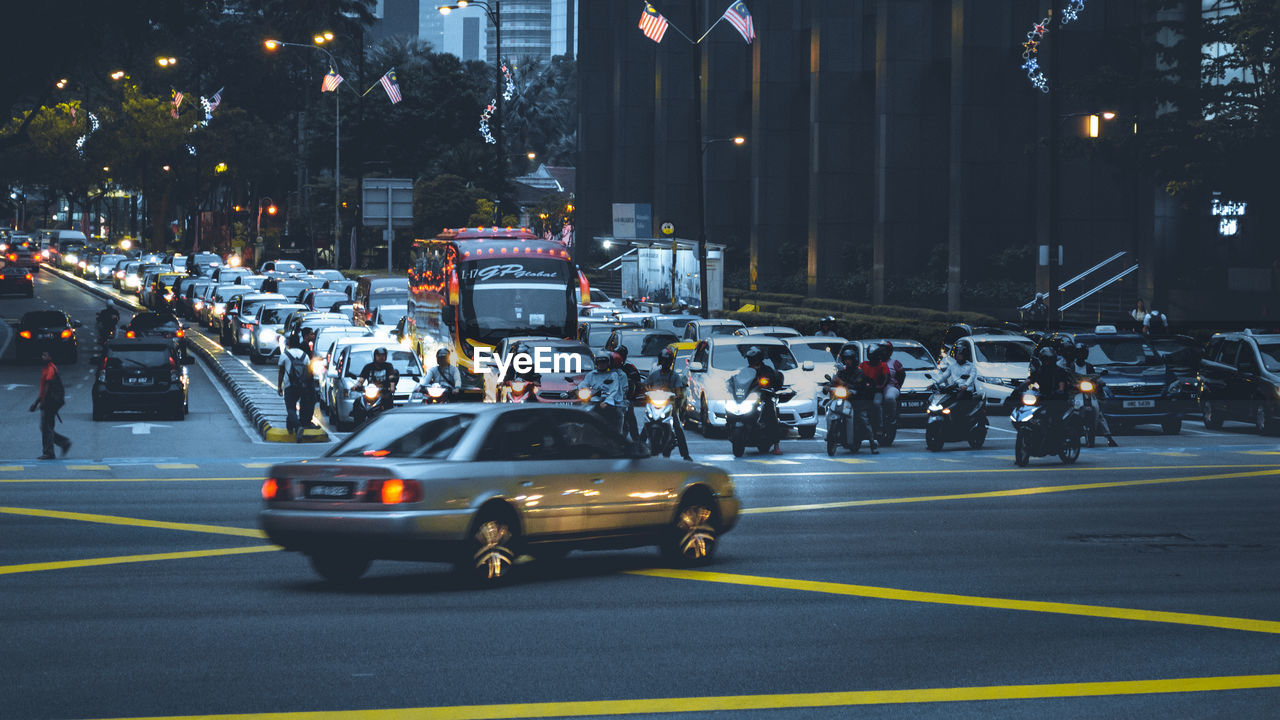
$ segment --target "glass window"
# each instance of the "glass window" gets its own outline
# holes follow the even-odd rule
[[[586,412],[578,410],[561,410],[555,412],[555,423],[559,430],[563,450],[562,459],[609,459],[626,457],[627,444],[616,433],[611,431],[596,417]]]
[[[388,305],[380,308],[378,312],[378,324],[387,325],[396,325],[407,313],[407,306],[397,305]]]
[[[828,364],[834,362],[840,345],[839,343],[789,343],[788,346],[799,362],[810,361],[816,364]]]
[[[1160,357],[1150,343],[1134,338],[1135,339],[1094,340],[1088,343],[1088,362],[1096,366],[1133,365],[1154,364],[1160,362]]]
[[[753,347],[758,347],[763,354],[764,362],[770,365],[776,370],[783,371],[794,369],[798,366],[793,355],[789,349],[781,345],[766,344],[754,345],[749,342],[737,345],[726,345],[718,346],[714,354],[712,365],[717,370],[737,370],[747,366],[746,353]]]
[[[419,376],[423,373],[416,357],[411,351],[402,349],[388,349],[387,361],[394,367],[401,376]],[[347,360],[347,375],[354,378],[359,376],[360,372],[367,364],[372,362],[374,349],[370,348],[352,349]]]
[[[976,356],[974,360],[978,362],[1001,363],[1029,363],[1034,346],[1030,343],[993,341],[973,342],[976,347]]]
[[[486,440],[480,455],[484,460],[514,461],[521,460],[547,460],[562,459],[560,451],[560,438],[546,411],[507,412],[495,422]]]
[[[1220,352],[1217,358],[1218,362],[1228,365],[1234,366],[1239,345],[1239,340],[1225,340],[1222,344]]]
[[[705,343],[700,343],[697,347],[695,352],[693,361],[702,363],[705,367],[708,361],[709,353],[709,346]]]
[[[29,327],[61,327],[66,325],[66,316],[60,311],[50,311],[34,311],[26,313],[22,318],[22,325]]]
[[[1269,372],[1275,373],[1280,372],[1280,343],[1258,343],[1258,349],[1265,369]]]
[[[169,365],[170,355],[168,347],[158,346],[147,347],[110,348],[105,366],[109,369],[148,368],[163,367]]]
[[[452,414],[392,413],[378,417],[328,454],[332,457],[380,457],[426,459],[444,459],[449,455],[470,427],[474,417],[469,414]]]
[[[902,364],[904,370],[924,370],[928,371],[936,369],[936,364],[930,353],[923,347],[906,346],[900,347],[895,346],[891,355],[891,360],[896,360]]]

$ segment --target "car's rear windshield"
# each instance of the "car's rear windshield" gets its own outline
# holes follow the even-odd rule
[[[63,326],[66,322],[64,314],[58,311],[33,311],[25,314],[22,318],[22,324],[29,326],[40,327],[46,327]]]
[[[781,371],[795,369],[797,364],[793,355],[789,349],[784,346],[770,344],[754,345],[746,343],[738,345],[726,345],[718,347],[713,355],[712,366],[719,370],[736,370],[747,367],[746,352],[753,347],[758,347],[762,352],[764,361],[775,369]]]
[[[262,310],[261,323],[265,325],[279,324],[283,324],[289,315],[299,309],[295,307],[282,307],[278,308],[266,308]]]
[[[344,293],[336,292],[323,292],[317,293],[311,296],[311,301],[314,307],[319,308],[328,308],[337,303],[347,302],[349,300]]]
[[[385,325],[396,325],[407,313],[407,306],[388,306],[380,309],[378,316],[378,323]]]
[[[239,285],[229,286],[223,286],[221,285],[215,288],[215,294],[218,301],[225,301],[237,295],[244,294],[250,291],[248,287]]]
[[[345,457],[443,459],[449,455],[469,429],[474,418],[469,414],[393,413],[378,417],[328,454],[332,457]]]
[[[294,261],[277,261],[274,267],[277,272],[305,272],[306,270],[302,263]]]
[[[705,326],[708,335],[735,335],[733,334],[743,326],[732,324],[719,324],[715,325]]]
[[[649,332],[651,333],[619,333],[619,344],[628,348],[628,357],[657,357],[665,347],[680,340],[675,334]]]
[[[1021,342],[981,341],[975,343],[977,357],[973,359],[978,362],[999,363],[1030,363],[1033,344]]]
[[[179,322],[175,315],[164,315],[149,313],[141,313],[133,317],[128,326],[133,330],[147,331],[164,326],[176,326]]]
[[[924,347],[905,346],[903,347],[895,347],[891,355],[891,359],[896,360],[902,364],[904,370],[936,370],[936,363]]]
[[[1097,340],[1088,343],[1088,353],[1087,362],[1096,366],[1133,365],[1153,364],[1160,361],[1160,357],[1149,343],[1137,338],[1131,339]]]
[[[168,366],[170,357],[167,349],[160,346],[152,346],[150,347],[138,347],[125,349],[113,348],[109,350],[106,362],[107,368],[118,368],[122,369],[137,368],[151,368]]]
[[[392,305],[405,304],[408,299],[408,293],[402,290],[398,290],[389,288],[384,291],[375,288],[368,301],[368,308],[375,309],[387,305]]]
[[[411,351],[393,349],[388,351],[387,361],[396,369],[401,376],[421,376],[421,369],[416,357]],[[352,350],[347,365],[347,374],[351,377],[358,377],[362,369],[369,363],[373,361],[373,348]]]

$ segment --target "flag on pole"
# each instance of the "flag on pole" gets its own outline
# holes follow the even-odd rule
[[[379,80],[393,105],[399,103],[402,99],[397,80],[398,80],[394,68],[392,68]]]
[[[741,0],[737,0],[731,4],[729,8],[724,12],[723,18],[729,21],[742,36],[747,43],[751,44],[755,38],[755,33],[751,16],[746,6]]]
[[[178,119],[178,112],[184,97],[183,93],[175,89],[171,89],[172,99],[171,115],[174,119]]]
[[[221,100],[221,93],[223,88],[221,88],[209,98],[209,113],[211,113],[219,107]]]
[[[657,43],[661,43],[662,39],[668,27],[668,21],[647,1],[639,23],[639,27],[645,36]]]
[[[344,79],[332,69],[325,75],[322,81],[322,92],[334,92],[343,81]]]

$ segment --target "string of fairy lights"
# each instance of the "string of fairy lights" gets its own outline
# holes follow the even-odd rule
[[[496,98],[489,102],[481,116],[479,131],[486,144],[497,144],[491,130],[490,120],[496,109]],[[504,77],[504,86],[502,97],[504,101],[509,101],[514,97],[515,88],[512,74],[508,65],[505,63],[500,67]]]
[[[1021,67],[1027,74],[1029,80],[1033,86],[1045,93],[1049,92],[1048,79],[1041,68],[1038,57],[1039,47],[1044,40],[1051,22],[1051,17],[1046,17],[1034,24],[1033,28],[1026,34],[1026,40],[1022,44],[1024,49],[1022,55],[1023,63]],[[1064,26],[1079,19],[1080,14],[1084,11],[1085,0],[1070,0],[1068,5],[1062,12],[1060,27]]]

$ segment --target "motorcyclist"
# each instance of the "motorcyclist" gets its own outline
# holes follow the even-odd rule
[[[626,377],[628,382],[627,389],[627,405],[624,409],[623,418],[623,436],[637,440],[641,439],[633,408],[635,399],[640,392],[643,381],[642,377],[636,366],[628,361],[629,349],[624,345],[619,345],[616,352],[620,359],[618,368]]]
[[[829,315],[822,318],[819,322],[819,329],[815,334],[816,336],[833,337],[837,337],[836,326],[836,317]]]
[[[835,380],[848,388],[853,411],[847,431],[848,446],[856,453],[861,443],[857,439],[860,433],[869,439],[869,447],[872,454],[878,454],[878,445],[870,418],[873,408],[872,397],[875,391],[857,361],[857,350],[852,346],[847,346],[841,350],[838,360],[838,369]]]
[[[383,409],[390,409],[394,404],[394,392],[400,378],[399,373],[394,366],[387,361],[388,354],[386,348],[379,347],[374,350],[372,361],[364,366],[359,374],[359,386],[363,387],[369,384],[376,384],[381,391],[378,405]],[[354,418],[360,423],[364,418]]]
[[[1038,385],[1041,399],[1050,420],[1050,431],[1056,431],[1065,412],[1069,399],[1068,394],[1070,375],[1060,362],[1060,357],[1053,344],[1049,343],[1039,349],[1033,361],[1029,382]]]
[[[936,378],[935,383],[940,390],[946,391],[953,390],[964,394],[961,400],[964,405],[977,399],[976,369],[969,356],[969,349],[967,345],[961,344],[956,347],[954,354],[947,357],[943,364],[943,368]]]
[[[594,358],[594,369],[586,374],[577,387],[578,390],[586,389],[591,392],[591,401],[607,422],[616,431],[622,433],[623,409],[628,407],[627,390],[628,381],[622,373],[612,368],[613,353],[599,351]]]
[[[439,348],[436,353],[436,365],[429,370],[418,387],[424,394],[427,387],[438,384],[446,388],[444,399],[450,401],[455,399],[462,393],[462,385],[461,374],[457,367],[450,362],[451,352],[446,348]]]
[[[99,342],[104,345],[108,341],[118,325],[121,316],[112,303],[106,302],[102,310],[97,313],[96,320],[96,326]]]
[[[683,460],[692,460],[688,450],[685,436],[678,413],[679,409],[684,407],[684,392],[687,385],[685,379],[674,371],[675,353],[671,348],[667,347],[660,352],[657,364],[644,380],[643,385],[646,390],[661,389],[666,390],[675,394],[674,405],[677,413],[674,418],[673,426],[677,444]]]
[[[757,347],[753,346],[746,351],[745,356],[748,366],[756,373],[751,386],[767,387],[776,390],[782,388],[784,379],[783,374],[771,366],[764,363],[764,353]],[[770,429],[774,436],[780,438],[782,433],[777,415],[776,403],[772,402],[763,403],[762,421],[766,428]],[[783,454],[778,439],[771,450],[771,454],[778,455]]]
[[[887,383],[883,391],[882,413],[885,427],[896,424],[898,414],[900,390],[905,380],[906,372],[901,362],[893,358],[893,347],[891,342],[884,340],[876,347],[888,371],[887,376]]]
[[[1091,400],[1096,410],[1095,421],[1101,434],[1107,438],[1108,446],[1114,447],[1119,444],[1114,440],[1107,420],[1097,399],[1101,396],[1101,389],[1104,381],[1097,375],[1095,367],[1087,359],[1089,354],[1088,347],[1082,343],[1076,343],[1073,349],[1073,356],[1071,364],[1071,370],[1074,376],[1072,386],[1078,388],[1079,382],[1087,377],[1093,382],[1095,389]],[[1085,403],[1084,393],[1077,392],[1075,396],[1075,406],[1080,409]]]
[[[883,393],[888,384],[888,377],[889,371],[886,361],[889,354],[882,352],[881,346],[877,346],[867,354],[867,359],[862,362],[859,367],[870,386],[870,391],[869,399],[872,404],[871,411],[871,423],[877,437],[882,434],[884,425],[883,420]]]

